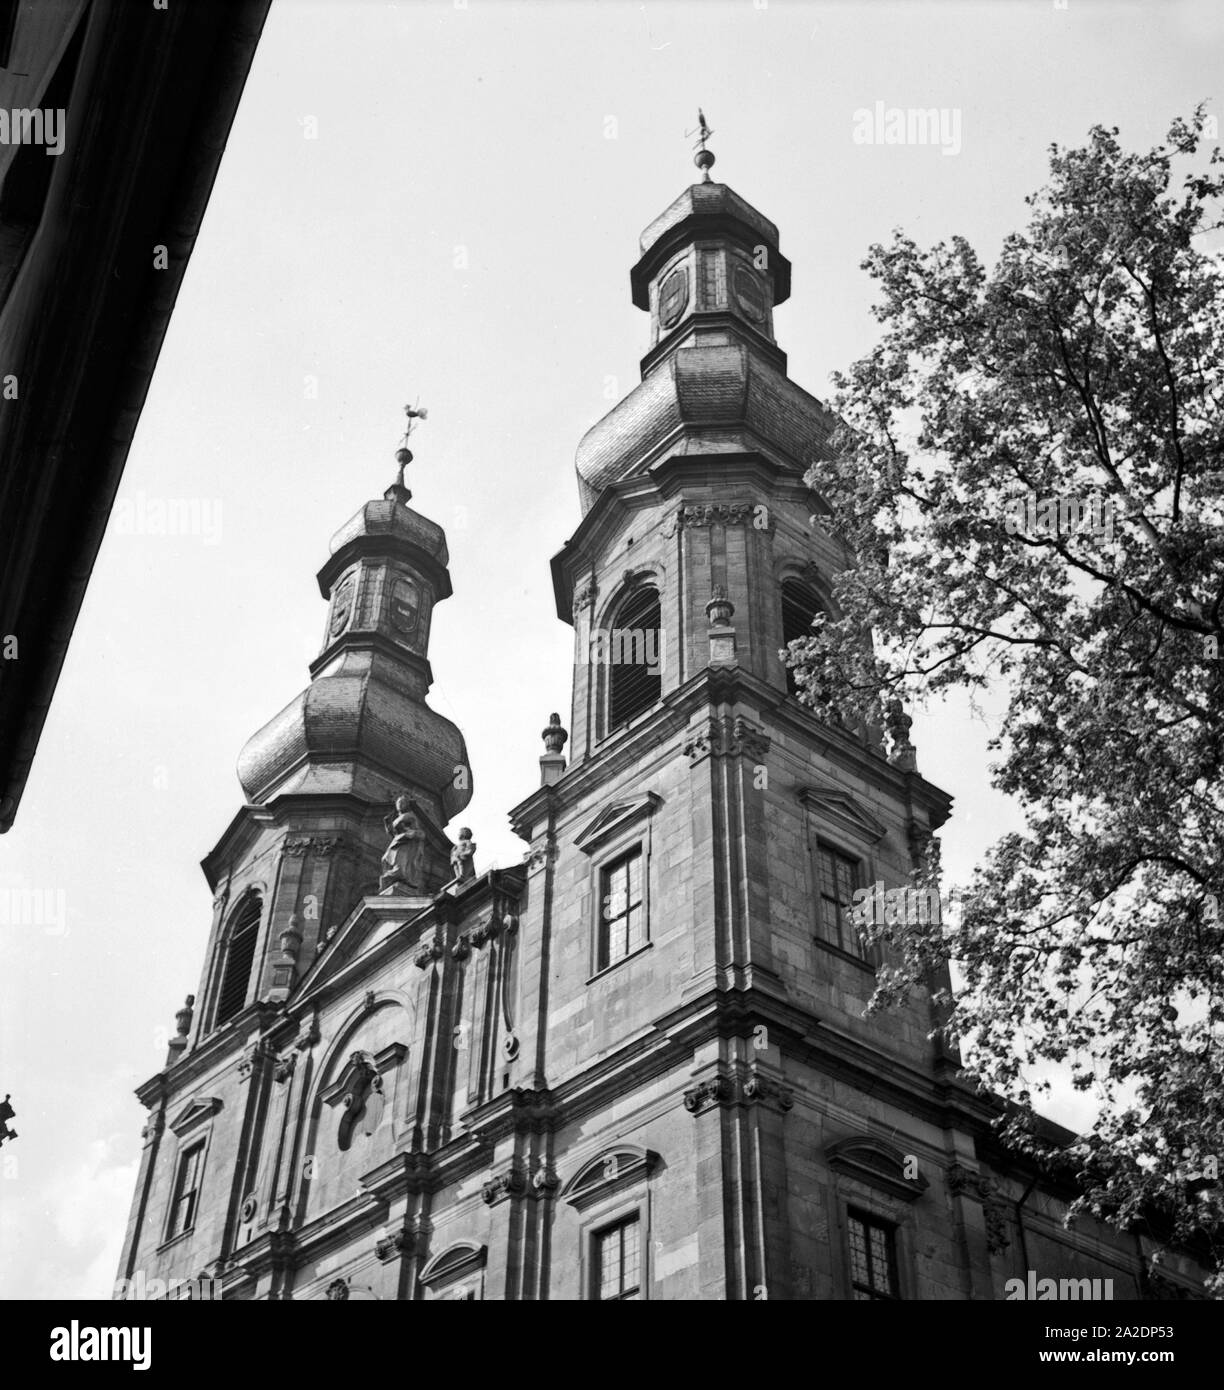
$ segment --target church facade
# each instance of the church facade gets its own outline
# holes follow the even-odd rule
[[[931,1040],[930,1000],[865,1020],[877,964],[848,925],[846,906],[869,884],[902,885],[951,811],[950,798],[920,774],[903,715],[886,731],[823,722],[797,699],[779,650],[831,604],[829,578],[846,563],[803,476],[836,424],[825,406],[788,379],[772,318],[791,286],[776,227],[708,171],[644,231],[630,288],[651,324],[641,383],[582,439],[576,459],[584,519],[552,563],[558,616],[575,628],[575,676],[569,721],[548,720],[539,784],[510,814],[525,847],[521,866],[479,872],[466,830],[454,845],[443,830],[467,805],[473,781],[461,732],[427,706],[431,612],[451,591],[444,533],[412,508],[403,477],[338,531],[318,580],[329,611],[308,689],[249,741],[238,762],[245,803],[203,865],[215,900],[201,986],[181,1011],[166,1065],[137,1092],[150,1113],[119,1278],[201,1281],[232,1299],[990,1300],[1051,1280],[1127,1298],[1155,1296],[1147,1236],[1060,1222],[1070,1196],[997,1147],[988,1106],[957,1078],[958,1058]],[[1194,1271],[1169,1257],[1162,1289],[1190,1291]]]

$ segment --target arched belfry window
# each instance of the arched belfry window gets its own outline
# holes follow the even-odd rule
[[[257,893],[250,893],[236,910],[227,938],[224,962],[214,1015],[214,1027],[219,1027],[241,1011],[245,1004],[254,962],[262,910],[262,900]]]
[[[792,641],[813,636],[812,623],[817,614],[827,614],[827,608],[817,589],[809,583],[797,578],[789,578],[782,583],[782,616],[783,642],[787,648]],[[787,665],[786,676],[788,693],[793,696],[797,694],[799,689],[793,669]]]
[[[598,635],[601,651],[592,654],[607,665],[607,729],[609,733],[627,724],[657,703],[661,695],[661,614],[659,593],[654,587],[644,586],[632,590],[615,609],[606,631]]]

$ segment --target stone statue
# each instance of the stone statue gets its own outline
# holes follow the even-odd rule
[[[395,803],[397,815],[384,818],[384,823],[391,840],[382,858],[383,872],[380,877],[380,886],[384,892],[402,884],[405,888],[423,891],[425,887],[424,865],[425,851],[425,831],[407,796],[402,794]]]
[[[460,883],[473,879],[475,875],[474,857],[476,846],[472,839],[472,832],[470,828],[464,827],[459,830],[459,840],[451,850],[450,862],[455,879]]]
[[[189,1033],[193,1018],[193,1009],[195,1001],[195,995],[187,995],[184,1006],[175,1013],[177,1036],[185,1039]]]
[[[916,770],[916,751],[908,733],[914,721],[905,711],[901,701],[893,698],[885,706],[886,725],[890,739],[889,762],[903,770]]]

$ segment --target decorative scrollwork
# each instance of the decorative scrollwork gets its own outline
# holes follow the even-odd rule
[[[525,1192],[527,1184],[521,1169],[516,1164],[505,1172],[490,1179],[483,1184],[482,1195],[484,1202],[488,1205],[494,1205],[513,1196],[519,1196]]]
[[[794,1096],[791,1088],[771,1078],[757,1074],[753,1074],[743,1081],[742,1092],[744,1099],[750,1103],[762,1101],[773,1101],[783,1112],[788,1111],[794,1106]]]
[[[719,1105],[730,1099],[730,1086],[725,1077],[715,1076],[699,1083],[695,1086],[686,1090],[684,1094],[684,1107],[691,1113],[695,1115],[715,1105]]]
[[[412,1232],[400,1229],[383,1237],[376,1242],[375,1249],[375,1255],[380,1262],[386,1263],[395,1258],[412,1252],[415,1245],[415,1239]]]
[[[756,504],[749,502],[739,503],[683,504],[676,513],[676,525],[680,528],[700,528],[714,525],[735,526],[753,525],[760,514]]]
[[[419,947],[413,958],[416,966],[421,969],[427,969],[433,961],[440,959],[443,953],[443,948],[440,942],[435,937],[432,941]]]

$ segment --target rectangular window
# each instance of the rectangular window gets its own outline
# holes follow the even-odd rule
[[[854,1300],[895,1300],[899,1297],[896,1273],[894,1229],[852,1210],[848,1215],[848,1220],[852,1287]]]
[[[641,1281],[641,1252],[639,1216],[635,1214],[594,1234],[594,1259],[595,1297],[597,1301],[634,1301],[640,1299]]]
[[[600,871],[600,916],[597,958],[597,969],[601,970],[639,949],[645,942],[645,931],[642,882],[643,857],[639,846]]]
[[[197,1213],[204,1149],[204,1142],[199,1142],[180,1155],[166,1239],[171,1239],[193,1228]]]
[[[853,894],[859,886],[860,870],[859,861],[819,842],[816,849],[817,871],[819,880],[818,923],[820,938],[830,944],[859,957],[864,957],[865,953],[857,931],[846,919],[846,912],[853,906]]]
[[[700,256],[702,308],[707,310],[724,309],[726,305],[725,278],[723,254],[721,250],[702,251]]]

